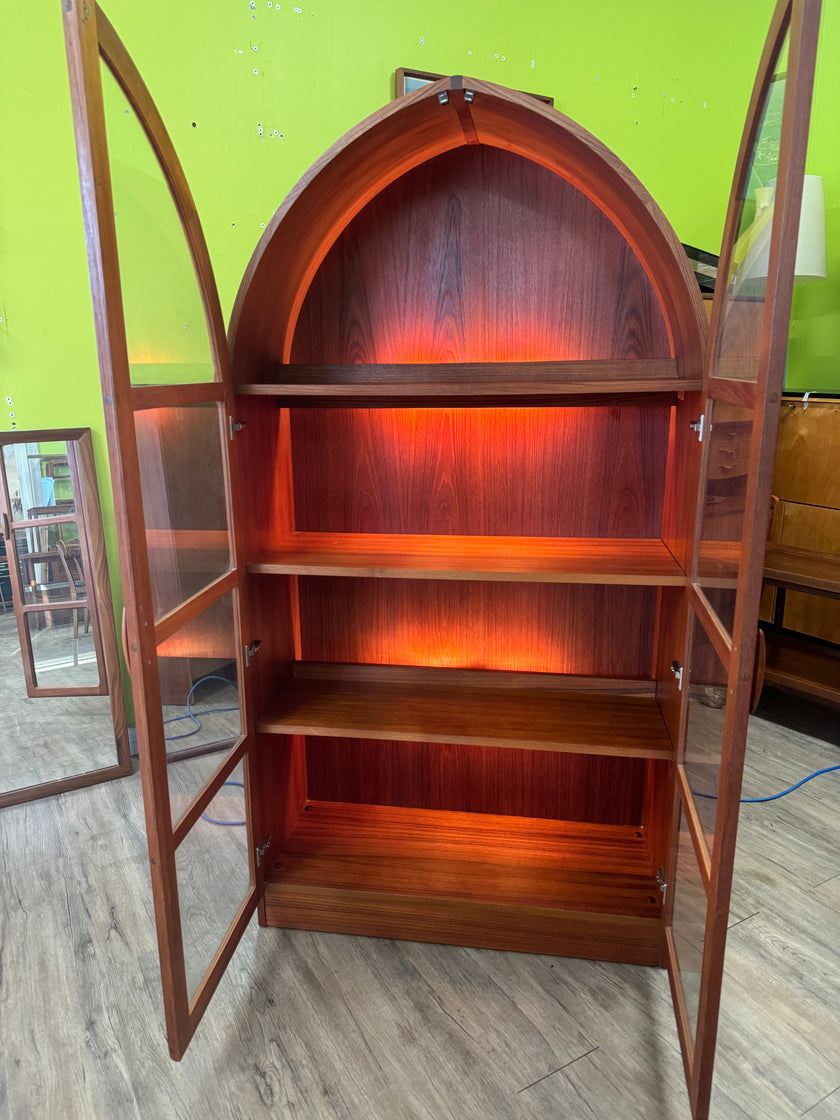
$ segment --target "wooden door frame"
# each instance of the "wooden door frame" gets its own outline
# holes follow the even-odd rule
[[[126,648],[131,666],[147,833],[169,1051],[174,1059],[181,1058],[258,902],[262,887],[250,836],[248,892],[192,1000],[187,985],[175,857],[177,848],[233,768],[244,762],[248,827],[252,820],[247,758],[253,737],[247,732],[198,794],[179,822],[172,825],[157,653],[163,627],[171,632],[231,590],[241,604],[244,597],[244,575],[235,565],[233,548],[231,570],[156,623],[146,536],[141,479],[134,416],[141,409],[214,403],[227,420],[234,416],[225,330],[210,260],[193,199],[172,143],[146,86],[107,18],[92,0],[65,0],[62,6],[103,398],[126,606]],[[169,187],[189,247],[204,308],[216,380],[200,385],[132,386],[126,339],[100,67],[104,61],[138,118]],[[239,655],[242,713],[246,728],[251,727],[250,680]],[[234,541],[236,528],[229,487],[236,468],[234,455],[224,468],[229,530]],[[241,654],[244,638],[236,620],[236,645]]]
[[[708,401],[726,401],[754,411],[744,515],[769,508],[778,417],[786,360],[794,267],[820,14],[820,0],[780,0],[775,10],[757,74],[738,157],[724,233],[718,284],[726,284],[742,207],[741,198],[749,172],[762,109],[780,48],[789,31],[789,57],[765,305],[762,321],[757,382],[739,382],[712,377],[725,295],[721,287],[713,307],[705,385],[708,421]],[[748,719],[751,705],[757,628],[767,530],[766,518],[754,515],[742,540],[735,612],[731,635],[727,632],[696,580],[710,442],[707,438],[700,473],[689,600],[695,616],[728,671],[729,702],[726,713],[713,851],[708,852],[691,793],[678,758],[678,798],[674,816],[675,828],[680,808],[685,812],[706,889],[707,911],[700,993],[696,1032],[689,1023],[672,931],[667,932],[669,972],[694,1120],[706,1120],[709,1113]],[[670,874],[673,882],[674,851]]]

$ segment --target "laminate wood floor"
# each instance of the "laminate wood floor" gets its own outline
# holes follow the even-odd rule
[[[518,954],[250,927],[183,1062],[170,1062],[165,1043],[139,781],[137,776],[0,811],[0,1118],[77,1120],[269,1118],[375,1120],[680,1120],[687,1116],[687,1102],[666,974],[660,970]],[[717,1120],[829,1120],[840,1117],[840,791],[840,772],[820,778],[780,802],[743,806],[712,1115]],[[771,793],[815,769],[840,761],[837,716],[828,713],[816,730],[787,703],[770,697],[762,716],[752,721],[745,794]],[[238,830],[207,826],[204,835],[214,874],[194,882],[193,930],[219,921],[226,908],[225,862],[239,853]],[[224,792],[218,815],[236,812],[236,788]],[[185,769],[170,779],[193,789],[198,778]],[[204,852],[188,856],[197,876]]]
[[[0,614],[0,792],[6,792],[80,773],[115,765],[117,760],[109,696],[28,697],[15,614],[10,610]],[[33,633],[33,647],[39,683],[49,686],[79,685],[74,675],[74,660],[86,667],[82,683],[90,683],[90,670],[96,664],[84,659],[91,657],[92,635],[86,635],[80,622],[78,642],[72,643],[72,626],[50,627]]]

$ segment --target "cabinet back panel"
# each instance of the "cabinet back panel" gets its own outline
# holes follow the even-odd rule
[[[616,227],[584,194],[552,172],[516,154],[491,147],[470,145],[439,155],[408,172],[371,200],[339,237],[316,273],[298,319],[289,360],[302,363],[444,362],[672,356],[664,320],[644,270]]]
[[[655,538],[660,537],[670,410],[666,405],[620,407],[364,409],[291,409],[291,429],[296,529],[300,531]]]
[[[307,739],[307,797],[312,800],[487,813],[579,821],[601,824],[638,825],[642,821],[646,768],[646,760],[554,754],[542,751],[528,751],[458,745],[311,737]]]
[[[298,579],[302,660],[528,671],[625,678],[651,678],[657,589],[648,587],[347,578],[303,576]]]

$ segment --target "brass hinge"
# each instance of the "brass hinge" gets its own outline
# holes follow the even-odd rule
[[[250,663],[261,647],[261,640],[257,639],[245,646],[245,666],[248,667]]]
[[[272,840],[271,834],[267,834],[260,845],[255,850],[256,866],[259,868]]]
[[[233,441],[235,434],[243,430],[247,427],[247,422],[236,421],[231,414],[228,416],[229,426],[229,439]]]
[[[699,443],[703,441],[705,421],[705,414],[701,414],[700,419],[690,422],[689,427],[696,432]]]

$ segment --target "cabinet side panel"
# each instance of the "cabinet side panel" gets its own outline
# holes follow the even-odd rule
[[[311,800],[486,813],[621,825],[641,825],[647,760],[554,754],[549,752],[438,744],[312,737],[307,740],[308,795]]]
[[[289,409],[278,408],[273,401],[241,395],[235,398],[236,414],[232,419],[245,426],[235,436],[233,446],[239,462],[239,471],[243,484],[236,496],[237,522],[241,536],[239,543],[240,556],[252,557],[269,548],[292,531],[294,523],[291,450],[289,428]]]
[[[699,420],[703,409],[702,396],[698,393],[689,393],[673,408],[668,444],[668,456],[662,529],[662,538],[680,565],[687,571],[690,566],[697,497],[696,482],[700,468],[701,446],[696,433],[689,425]]]

